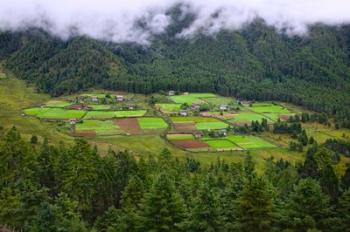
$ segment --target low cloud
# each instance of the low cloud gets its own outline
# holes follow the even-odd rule
[[[131,0],[125,1],[115,0],[12,0],[0,0],[1,4],[0,11],[0,30],[23,30],[29,27],[40,27],[64,39],[74,34],[86,35],[96,39],[112,41],[117,43],[132,42],[143,44],[148,44],[153,35],[163,33],[172,22],[172,19],[168,13],[170,9],[177,5],[182,5],[182,16],[189,12],[195,15],[194,21],[176,36],[183,37],[191,37],[197,33],[214,34],[223,29],[228,30],[237,30],[258,17],[264,19],[268,25],[272,25],[278,29],[283,29],[292,34],[302,34],[306,32],[309,24],[320,23],[334,25],[350,23],[350,1],[346,0],[161,0]]]

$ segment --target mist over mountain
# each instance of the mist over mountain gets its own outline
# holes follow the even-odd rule
[[[308,26],[318,23],[329,25],[338,25],[350,22],[350,5],[349,1],[339,0],[332,1],[326,0],[311,0],[307,1],[295,0],[255,0],[251,1],[239,0],[230,1],[220,0],[206,0],[202,1],[188,0],[164,0],[160,1],[150,0],[113,1],[113,0],[90,1],[77,0],[73,1],[65,0],[58,1],[30,0],[26,1],[14,0],[2,2],[0,12],[0,30],[21,31],[29,27],[41,28],[63,39],[76,35],[85,35],[95,39],[111,41],[116,43],[133,42],[141,44],[148,44],[153,36],[164,33],[176,20],[180,20],[190,14],[194,15],[192,21],[175,35],[179,37],[192,37],[199,33],[210,35],[216,34],[222,30],[238,30],[258,18],[263,19],[267,25],[272,26],[291,35],[307,33]],[[174,8],[180,8],[181,12],[176,18],[170,16]]]
[[[347,23],[350,17],[346,13],[349,3],[342,1],[286,1],[282,4],[277,1],[234,1],[229,3],[225,1],[165,1],[159,4],[154,1],[120,3],[116,8],[116,3],[109,1],[100,1],[98,5],[91,1],[84,2],[80,1],[61,3],[54,1],[49,4],[42,1],[29,1],[19,7],[15,4],[6,3],[1,10],[0,24],[3,31],[0,35],[0,58],[5,69],[18,77],[36,84],[38,90],[57,96],[94,88],[131,91],[146,94],[159,91],[172,89],[182,91],[211,92],[253,100],[278,100],[290,102],[321,112],[338,116],[340,125],[349,127],[350,91],[350,28]]]

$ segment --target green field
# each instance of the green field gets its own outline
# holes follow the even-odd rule
[[[230,141],[226,139],[202,139],[211,147],[217,149],[239,149],[239,147]]]
[[[131,111],[88,111],[88,112],[84,118],[85,119],[109,119],[113,118],[132,117],[140,117],[145,115],[146,111],[147,110],[135,110]]]
[[[93,109],[91,110],[109,110],[111,107],[111,105],[87,105]]]
[[[194,138],[195,137],[191,134],[168,134],[167,137],[169,140],[193,140]]]
[[[119,134],[122,132],[120,128],[115,124],[111,121],[90,120],[85,120],[81,123],[77,123],[76,126],[76,132],[94,131],[97,135],[106,135]]]
[[[181,95],[173,96],[169,97],[173,102],[181,104],[186,103],[190,105],[194,103],[202,103],[204,98],[212,98],[216,97],[216,95],[211,93],[194,93],[186,95]]]
[[[60,108],[48,108],[47,110],[43,110],[36,114],[35,116],[39,118],[46,119],[56,119],[60,120],[67,119],[79,119],[83,117],[85,115],[86,111],[80,110],[67,110]]]
[[[272,148],[277,147],[273,144],[272,144],[267,141],[255,136],[234,135],[233,135],[231,135],[227,137],[227,139],[241,147],[245,149],[251,149],[268,148]]]
[[[207,130],[211,129],[214,130],[219,129],[223,129],[228,128],[229,125],[223,122],[219,121],[215,122],[204,122],[196,123],[196,128],[199,130]]]
[[[235,123],[245,123],[249,124],[253,121],[263,121],[261,120],[265,118],[269,121],[271,121],[271,120],[263,115],[248,111],[241,111],[231,119],[230,118],[230,122]]]
[[[51,100],[47,102],[46,105],[48,107],[52,107],[63,108],[68,106],[72,104],[71,103],[67,101],[57,100]]]
[[[49,108],[36,107],[34,108],[25,109],[24,112],[25,114],[31,116],[35,116],[48,110]]]
[[[79,119],[83,117],[86,112],[87,111],[79,110],[67,110],[60,108],[40,108],[38,107],[34,108],[24,109],[25,114],[31,116],[35,116],[42,119],[56,119],[60,120],[67,119],[75,119],[73,118]]]
[[[160,104],[156,104],[156,107],[160,109],[161,111],[168,112],[179,112],[181,108],[181,104],[167,103],[164,103]]]
[[[254,103],[251,108],[250,106],[249,109],[257,113],[272,113],[285,114],[289,114],[290,112],[288,109],[283,107],[279,105],[277,105],[270,103]]]
[[[6,77],[6,75],[5,74],[0,72],[0,79],[5,79]]]
[[[199,123],[216,122],[220,122],[219,120],[215,118],[205,117],[171,117],[171,120],[175,123]]]
[[[137,119],[141,129],[145,129],[143,130],[150,129],[163,129],[167,128],[168,125],[167,124],[162,118],[148,117],[144,117],[146,118],[139,118]]]

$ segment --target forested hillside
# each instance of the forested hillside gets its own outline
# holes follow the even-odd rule
[[[296,231],[300,232],[319,231],[345,232],[350,228],[350,166],[343,175],[337,176],[333,168],[334,158],[340,155],[349,155],[349,144],[341,144],[336,141],[329,141],[324,145],[315,144],[308,150],[305,162],[293,166],[289,161],[267,159],[264,173],[257,175],[252,157],[247,156],[244,163],[230,164],[220,160],[210,165],[205,165],[191,158],[178,160],[167,150],[159,151],[159,156],[143,157],[137,160],[126,152],[116,153],[110,149],[108,156],[100,156],[95,148],[90,147],[86,142],[78,139],[74,145],[50,146],[47,140],[39,143],[34,135],[28,142],[23,140],[15,127],[8,131],[0,130],[0,165],[2,169],[0,173],[0,225],[18,231],[68,231],[72,232],[95,231],[103,232],[126,231],[236,231],[245,232],[260,231]]]
[[[184,91],[213,92],[249,99],[262,100],[282,100],[302,105],[314,110],[336,115],[338,126],[350,128],[350,35],[350,26],[333,27],[322,25],[313,25],[306,36],[291,36],[266,25],[262,20],[258,20],[238,31],[223,31],[213,36],[198,35],[190,39],[178,38],[174,36],[191,20],[189,16],[169,27],[166,33],[154,37],[148,47],[134,44],[118,44],[94,40],[83,37],[74,37],[65,42],[37,29],[29,29],[24,32],[4,32],[0,34],[0,55],[5,67],[19,77],[35,83],[41,91],[48,92],[55,96],[95,87],[144,93],[148,93],[171,89]]]

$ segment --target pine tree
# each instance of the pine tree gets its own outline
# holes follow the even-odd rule
[[[299,184],[295,186],[294,191],[290,196],[288,206],[289,210],[289,222],[292,227],[298,231],[306,231],[309,229],[322,229],[324,221],[329,217],[330,211],[329,198],[322,192],[321,187],[317,181],[310,178],[299,180]]]
[[[139,215],[140,219],[138,223],[138,230],[143,231],[155,231],[153,232],[162,231],[162,232],[169,231],[183,231],[182,226],[184,222],[185,218],[185,207],[183,202],[176,190],[173,183],[170,178],[166,174],[162,173],[155,180],[149,192],[145,194],[141,207]]]
[[[136,229],[138,217],[138,213],[141,209],[140,208],[141,200],[143,199],[144,191],[144,187],[143,183],[139,177],[133,176],[130,180],[123,193],[121,203],[122,207],[118,221],[118,226],[115,228],[119,231],[135,231]]]
[[[272,213],[273,209],[273,204],[272,199],[267,189],[265,181],[260,178],[255,177],[248,181],[247,181],[238,200],[237,211],[237,216],[239,224],[240,231],[246,232],[255,231],[270,231],[272,222],[273,222],[273,217]]]
[[[332,202],[336,202],[337,199],[339,195],[339,182],[337,177],[331,165],[327,165],[322,171],[320,181],[321,186],[324,193],[328,194],[332,201]]]

